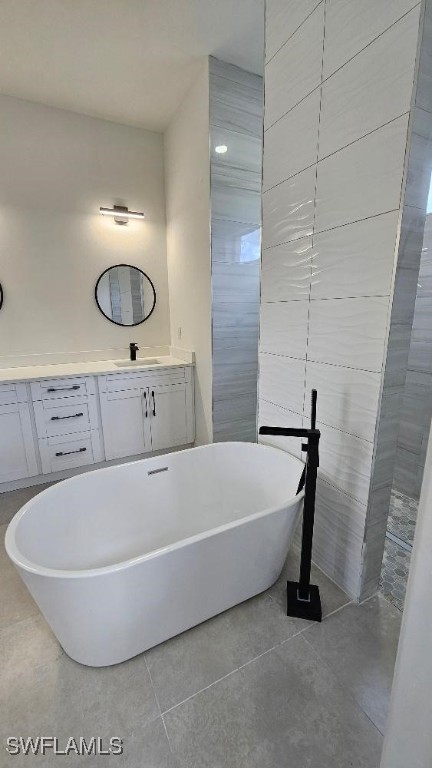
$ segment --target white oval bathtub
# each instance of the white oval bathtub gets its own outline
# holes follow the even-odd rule
[[[295,495],[303,464],[293,456],[275,448],[250,443],[219,443],[86,473],[56,484],[30,500],[14,517],[6,532],[6,550],[66,653],[81,664],[103,666],[121,662],[267,589],[279,577],[299,515],[303,493]]]

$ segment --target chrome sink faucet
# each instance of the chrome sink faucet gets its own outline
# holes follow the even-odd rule
[[[132,361],[136,361],[136,354],[139,349],[138,345],[136,343],[132,342],[131,342],[129,346],[130,350],[130,360]]]

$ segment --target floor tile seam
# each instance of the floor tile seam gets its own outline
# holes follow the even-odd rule
[[[284,645],[292,639],[304,633],[308,630],[313,628],[317,623],[310,621],[306,625],[293,635],[287,638],[274,647],[276,648],[282,645]],[[339,612],[350,605],[354,604],[352,600],[347,602],[337,608],[333,611],[325,615],[322,620],[323,622]]]
[[[337,686],[344,695],[348,697],[359,711],[363,714],[378,733],[383,737],[383,732],[370,717],[356,697],[352,690],[345,685],[339,677],[332,664],[323,658],[317,649],[313,646],[305,635],[303,638],[313,652],[320,664],[330,672]]]
[[[242,664],[221,677],[182,700],[178,702],[162,712],[162,718],[180,706],[194,698],[198,695],[206,691],[240,671],[251,664],[275,650],[289,639],[288,637],[287,639],[275,645]],[[297,633],[294,636],[301,633]]]
[[[154,697],[157,705],[158,713],[159,713],[157,717],[148,722],[155,722],[160,716],[163,726],[171,754],[175,757],[174,752],[172,748],[167,729],[165,721],[162,713],[159,701],[156,690],[151,673],[146,655],[144,651],[144,659],[147,671],[150,681]]]
[[[204,691],[208,690],[222,681],[256,661],[264,656],[280,647],[301,634],[313,625],[309,622],[306,626],[296,632],[270,648],[259,654],[225,675],[224,675],[203,688],[197,691],[171,707],[161,712],[162,718],[168,713],[182,704],[188,701]],[[277,605],[276,601],[271,597],[273,604]]]

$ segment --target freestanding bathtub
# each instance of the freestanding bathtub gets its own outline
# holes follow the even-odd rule
[[[97,470],[61,482],[36,496],[17,513],[6,530],[6,550],[66,653],[73,659],[88,666],[105,666],[121,662],[269,588],[280,574],[299,515],[303,493],[295,495],[303,464],[291,455],[273,447],[243,443],[220,443]]]

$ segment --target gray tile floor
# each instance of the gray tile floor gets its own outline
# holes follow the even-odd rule
[[[267,592],[123,664],[105,669],[86,668],[72,661],[62,651],[3,552],[0,561],[0,718],[1,728],[0,767],[39,765],[97,765],[104,757],[8,757],[4,747],[7,735],[55,735],[65,742],[68,736],[118,736],[124,740],[125,753],[109,762],[127,768],[347,768],[378,768],[399,630],[400,613],[379,594],[360,606],[349,603],[345,594],[315,567],[313,577],[320,586],[326,618],[320,626],[284,616],[284,581],[298,570],[298,553],[292,551],[280,580]],[[6,501],[10,513],[15,503],[10,496]],[[0,529],[2,544],[6,525]]]

